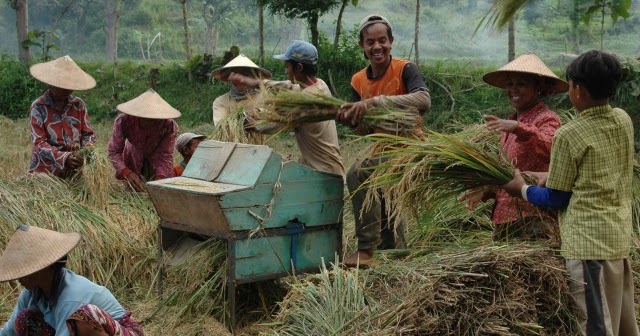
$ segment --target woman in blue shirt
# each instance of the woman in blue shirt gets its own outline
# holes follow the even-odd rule
[[[78,233],[63,233],[26,225],[20,225],[10,239],[5,250],[0,258],[0,282],[17,280],[24,288],[20,294],[16,305],[8,321],[0,331],[0,336],[44,335],[71,336],[97,335],[102,336],[140,336],[145,335],[138,323],[132,319],[108,289],[93,282],[65,268],[67,255],[77,244],[81,238]]]

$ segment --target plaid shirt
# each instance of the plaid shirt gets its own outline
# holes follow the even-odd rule
[[[53,99],[49,90],[48,90],[31,104],[30,115],[31,135],[33,146],[28,173],[51,173],[57,176],[63,176],[68,170],[66,166],[66,160],[73,150],[94,145],[96,141],[89,119],[85,104],[80,98],[73,96],[68,97],[62,110],[55,109]]]
[[[572,195],[568,207],[560,212],[559,220],[562,243],[562,254],[566,259],[587,260],[605,260],[622,259],[629,256],[632,233],[632,197],[631,190],[634,150],[632,121],[625,111],[607,105],[592,108],[582,111],[575,120],[570,122],[558,130],[553,140],[550,167],[547,187],[564,191],[571,191]]]

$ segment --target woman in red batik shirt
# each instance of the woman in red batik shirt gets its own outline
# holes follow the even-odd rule
[[[505,90],[506,95],[516,112],[505,119],[485,114],[486,126],[490,130],[502,132],[500,143],[508,158],[520,171],[548,172],[552,140],[556,130],[562,125],[558,115],[549,109],[541,99],[547,95],[568,91],[568,84],[559,78],[534,54],[524,54],[496,71],[485,74],[482,79],[489,84]],[[492,220],[494,224],[494,240],[506,240],[516,238],[528,240],[545,239],[555,243],[559,242],[559,235],[556,218],[524,201],[511,197],[503,189],[495,190],[482,189],[468,192],[462,197],[468,208],[474,209],[480,201],[495,199]]]
[[[70,95],[75,90],[87,90],[95,87],[96,83],[92,77],[86,73],[68,56],[64,56],[55,60],[33,65],[30,69],[31,75],[40,81],[49,85],[49,89],[32,103],[30,110],[30,116],[31,134],[33,146],[28,173],[50,173],[59,177],[70,177],[83,166],[83,158],[76,152],[81,148],[94,145],[96,140],[94,133],[91,127],[85,104],[80,98]]]

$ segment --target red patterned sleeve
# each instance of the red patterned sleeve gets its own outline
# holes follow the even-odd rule
[[[526,151],[517,151],[518,158],[514,162],[522,162],[535,158],[539,161],[549,162],[550,158],[551,146],[552,140],[556,131],[561,125],[559,117],[554,113],[550,111],[540,113],[532,123],[527,123],[519,122],[517,129],[513,132],[517,137],[517,142],[520,148],[526,148]]]
[[[124,123],[126,123],[126,114],[120,114],[115,120],[110,141],[108,147],[108,156],[112,164],[116,171],[116,178],[123,179],[132,172],[126,167],[123,155],[125,144]]]

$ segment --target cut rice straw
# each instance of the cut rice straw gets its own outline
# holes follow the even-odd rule
[[[376,134],[366,137],[385,147],[384,158],[363,187],[368,188],[367,200],[368,204],[380,196],[377,190],[381,189],[386,200],[387,209],[398,222],[401,214],[414,213],[423,205],[435,206],[460,195],[465,191],[502,185],[510,181],[513,177],[515,168],[508,159],[500,147],[496,137],[482,127],[478,126],[455,134],[443,134],[429,130],[426,140],[412,139],[390,135]]]
[[[269,123],[274,122],[282,124],[282,129],[290,129],[301,123],[317,122],[335,119],[339,109],[346,101],[321,93],[312,93],[289,90],[263,90],[264,100],[264,107],[254,111],[256,118],[263,123]],[[363,123],[373,128],[378,128],[399,135],[413,135],[419,122],[420,115],[418,110],[413,107],[403,107],[389,105],[368,108],[363,118]]]

